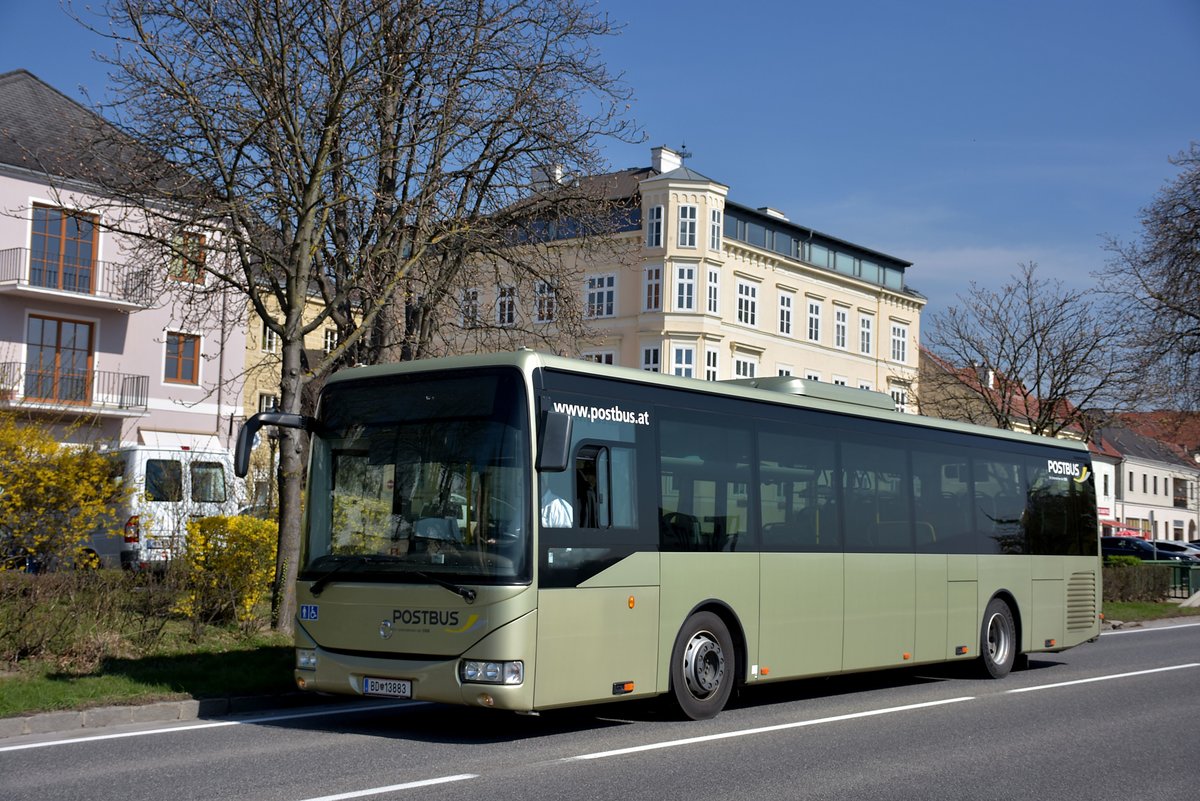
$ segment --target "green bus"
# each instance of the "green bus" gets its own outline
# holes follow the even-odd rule
[[[920,664],[974,660],[982,674],[1000,679],[1032,652],[1058,652],[1098,637],[1101,575],[1093,475],[1085,445],[897,413],[884,394],[783,377],[713,383],[521,351],[514,353],[438,359],[346,370],[329,377],[313,418],[266,412],[248,420],[239,437],[238,470],[245,473],[251,437],[264,424],[303,428],[312,433],[296,622],[296,681],[303,690],[466,704],[522,712],[667,694],[693,720],[716,716],[737,686]]]

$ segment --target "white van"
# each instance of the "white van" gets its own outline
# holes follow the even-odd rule
[[[111,523],[93,535],[89,548],[105,566],[120,566],[134,571],[163,569],[168,561],[182,553],[186,536],[186,525],[189,520],[215,515],[234,515],[244,503],[242,483],[234,478],[231,455],[226,451],[196,451],[184,446],[173,448],[131,446],[110,451],[114,473],[130,491]]]

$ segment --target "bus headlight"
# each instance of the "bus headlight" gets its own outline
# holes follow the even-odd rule
[[[490,661],[464,660],[460,664],[460,678],[465,683],[474,683],[516,685],[522,684],[524,679],[523,661],[494,662]]]
[[[317,670],[317,653],[315,649],[296,649],[296,668],[302,670]]]

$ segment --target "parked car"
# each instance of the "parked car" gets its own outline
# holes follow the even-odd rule
[[[184,552],[187,521],[213,515],[234,515],[243,504],[242,483],[234,478],[231,454],[225,451],[194,451],[187,448],[174,449],[145,446],[129,446],[110,452],[113,473],[130,491],[112,519],[98,529],[85,546],[100,565],[118,566],[135,571],[162,571],[170,560]]]
[[[1101,537],[1101,550],[1103,556],[1133,556],[1140,559],[1150,561],[1176,561],[1200,563],[1200,560],[1178,551],[1156,548],[1154,543],[1137,538],[1129,537]]]
[[[1181,554],[1200,564],[1200,547],[1177,541],[1154,540],[1150,543],[1161,552],[1164,551],[1177,554]]]

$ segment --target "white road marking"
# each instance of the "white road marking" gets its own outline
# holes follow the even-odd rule
[[[342,801],[402,790],[412,789],[478,778],[477,774],[461,774],[456,775],[416,781],[393,785],[307,799],[303,801]]]
[[[1101,636],[1106,636],[1175,630],[1196,627],[1200,627],[1200,623],[1191,623],[1187,624],[1182,624],[1163,626],[1149,627],[1125,628],[1101,632]]]
[[[1006,690],[1007,694],[1023,693],[1071,686],[1146,675],[1157,673],[1200,667],[1200,663],[1188,663],[1178,665],[1118,674],[1107,675],[1083,679],[1016,689]]]
[[[234,720],[218,721],[127,732],[87,736],[8,746],[0,746],[0,753],[14,751],[108,740],[169,734],[215,728],[266,723],[298,719],[329,716],[354,712],[370,711],[427,705],[428,702],[413,702],[412,701],[364,706],[340,706],[334,709],[313,710],[264,715]]]
[[[644,745],[568,757],[563,761],[591,760],[726,739],[755,735],[824,724],[871,717],[913,710],[940,706],[974,700],[974,697],[959,697],[949,699],[902,706],[879,709],[830,717],[720,733],[716,734],[648,744]]]

